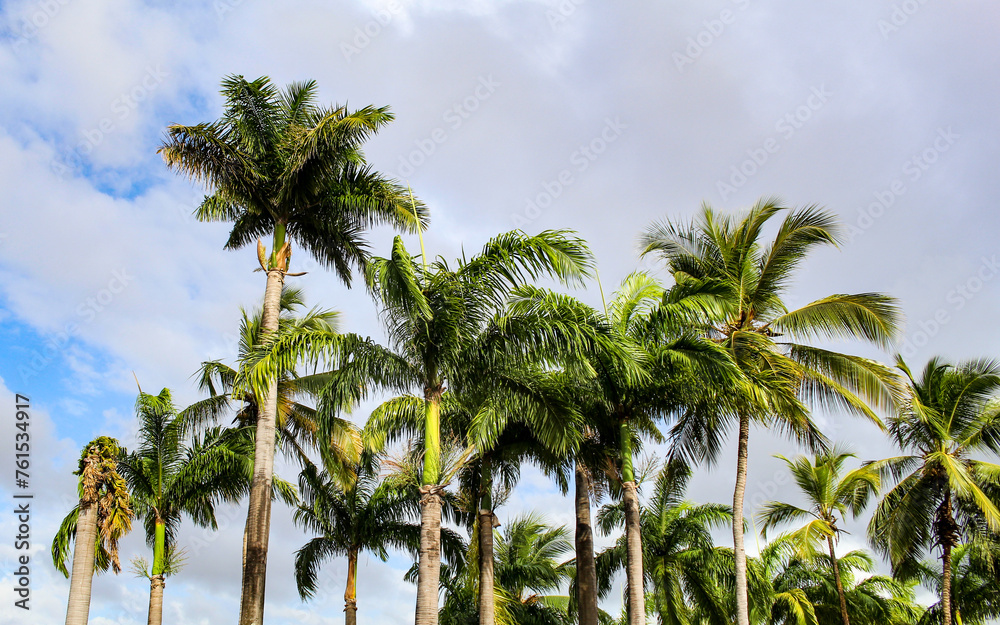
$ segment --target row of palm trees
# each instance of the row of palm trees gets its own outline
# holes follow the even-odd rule
[[[572,475],[576,494],[575,604],[581,625],[598,623],[598,563],[594,556],[589,496],[602,488],[620,495],[630,625],[646,622],[646,553],[634,458],[643,441],[666,441],[671,468],[716,460],[729,429],[736,429],[738,448],[731,520],[734,615],[740,625],[751,623],[751,586],[744,540],[743,505],[751,424],[779,430],[818,454],[830,446],[811,418],[810,408],[839,409],[883,426],[879,414],[896,414],[888,428],[902,449],[915,455],[872,465],[882,478],[899,478],[919,465],[928,475],[904,479],[888,494],[898,498],[875,513],[881,528],[927,520],[927,530],[900,536],[892,530],[873,532],[875,543],[897,568],[908,566],[921,549],[1000,531],[996,486],[1000,470],[969,455],[981,449],[998,451],[1000,425],[992,406],[996,365],[940,367],[949,386],[955,376],[981,374],[968,415],[947,417],[949,442],[937,448],[913,429],[937,414],[939,398],[912,392],[891,367],[809,344],[818,339],[857,339],[888,349],[899,331],[897,302],[881,294],[832,295],[790,311],[782,300],[799,265],[814,248],[838,243],[836,219],[814,206],[789,211],[776,200],[763,199],[742,216],[720,215],[705,205],[695,221],[654,223],[641,237],[643,253],[660,258],[674,279],[669,289],[642,273],[632,274],[600,309],[535,283],[543,278],[579,285],[595,275],[596,264],[585,243],[567,231],[502,234],[490,240],[477,255],[452,262],[428,256],[422,239],[428,212],[409,190],[369,168],[360,149],[363,142],[393,118],[386,108],[319,108],[311,81],[279,90],[265,77],[251,81],[235,76],[223,80],[224,112],[217,122],[170,127],[160,151],[169,167],[205,184],[211,192],[195,213],[200,220],[232,222],[227,248],[236,249],[257,240],[259,266],[268,276],[261,315],[246,315],[244,347],[238,367],[206,362],[200,380],[212,397],[181,414],[179,428],[195,432],[237,402],[244,428],[225,445],[252,445],[240,464],[250,500],[244,542],[240,625],[262,622],[271,500],[286,489],[274,476],[274,454],[279,441],[309,464],[307,449],[314,444],[322,466],[301,488],[311,493],[324,480],[348,485],[358,474],[363,448],[372,454],[409,442],[419,449],[416,624],[438,623],[443,516],[448,514],[449,482],[459,480],[474,509],[480,623],[497,621],[495,515],[498,493],[513,486],[523,462],[537,464],[567,490]],[[388,344],[336,330],[331,313],[315,312],[298,319],[282,312],[285,289],[293,240],[350,285],[352,270],[360,270],[384,320]],[[421,253],[414,257],[397,236],[388,258],[370,258],[364,233],[379,223],[419,234]],[[375,410],[361,434],[350,428],[342,413],[374,394],[392,395]],[[164,550],[156,560],[157,522],[154,513],[152,579],[164,573],[170,561]],[[951,625],[948,570],[945,565],[942,622]],[[446,441],[463,441],[453,467],[443,462]],[[303,392],[316,395],[315,410],[297,402]],[[774,238],[765,242],[763,231],[780,217]],[[837,528],[825,518],[825,536],[835,539]],[[270,252],[259,238],[272,238]]]
[[[864,552],[835,555],[838,525],[849,512],[857,515],[882,484],[877,462],[844,473],[843,467],[853,455],[836,448],[813,458],[784,459],[807,504],[804,508],[783,502],[769,502],[757,513],[766,539],[768,530],[803,518],[807,523],[769,543],[756,558],[748,558],[748,600],[752,622],[805,625],[837,622],[910,624],[941,623],[942,601],[926,610],[914,603],[912,585],[918,581],[940,590],[949,569],[911,558],[895,568],[896,579],[872,575],[873,560]],[[254,429],[235,420],[236,426],[179,444],[181,425],[193,410],[175,411],[165,390],[155,397],[141,392],[136,405],[140,425],[139,450],[131,453],[102,438],[86,448],[106,447],[103,467],[83,459],[80,485],[119,493],[105,511],[142,515],[154,561],[152,573],[143,560],[134,561],[136,571],[150,579],[149,623],[161,623],[164,578],[177,572],[181,558],[175,536],[182,512],[201,525],[214,526],[214,501],[232,500],[249,489],[248,438]],[[347,556],[346,622],[355,624],[358,555],[368,551],[386,560],[390,548],[416,553],[419,543],[419,454],[411,452],[408,457],[391,459],[363,450],[348,477],[333,477],[307,460],[299,479],[301,497],[294,515],[295,522],[315,536],[295,554],[295,577],[303,600],[319,591],[319,570],[332,557]],[[644,588],[650,611],[662,623],[730,623],[735,612],[733,550],[714,545],[710,531],[732,521],[731,508],[720,504],[697,504],[683,499],[692,468],[676,462],[657,472],[640,467],[638,475],[652,475],[653,489],[641,511]],[[503,532],[495,534],[495,581],[490,585],[496,623],[573,623],[579,608],[578,596],[552,595],[577,580],[576,560],[562,561],[571,548],[564,528],[548,528],[536,516],[513,518]],[[472,540],[466,545],[458,534],[445,528],[442,543],[447,562],[439,582],[445,595],[438,622],[452,624],[480,622],[482,608],[478,521],[473,481],[458,478],[459,490],[444,497],[448,517],[466,528]],[[954,614],[968,623],[981,623],[1000,614],[1000,592],[995,583],[1000,571],[1000,545],[995,534],[970,535],[970,543],[958,545],[947,563],[955,566]],[[598,596],[607,596],[614,573],[628,566],[627,536],[596,557]],[[625,521],[625,502],[621,492],[598,512],[598,525],[606,536],[620,532]],[[100,524],[91,572],[116,560],[114,526]],[[444,466],[452,467],[463,452],[461,442],[449,438],[443,453]],[[876,515],[871,532],[915,528],[885,528]],[[472,462],[458,469],[468,477],[477,474]],[[54,544],[66,549],[68,536],[60,535]],[[931,362],[936,377],[948,368]],[[79,521],[75,509],[64,525]],[[286,485],[286,502],[297,501]],[[74,564],[81,562],[83,550],[76,550]],[[129,477],[104,477],[117,471]],[[602,623],[614,620],[600,612]],[[407,576],[415,580],[416,566]],[[296,456],[302,447],[290,446]]]

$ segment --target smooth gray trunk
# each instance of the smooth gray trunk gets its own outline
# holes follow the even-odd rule
[[[94,570],[97,533],[97,504],[86,504],[81,501],[75,538],[66,621],[66,625],[88,625],[89,611]]]
[[[165,579],[163,574],[151,576],[150,581],[150,593],[148,617],[148,625],[161,625],[162,621],[163,595],[165,584]]]
[[[643,559],[640,520],[640,512],[636,486],[634,482],[623,482],[623,501],[625,512],[627,564],[626,569],[628,593],[629,625],[645,625],[646,619],[644,596],[643,567]]]
[[[740,415],[737,467],[733,501],[732,529],[734,540],[735,583],[737,618],[737,625],[750,625],[748,600],[746,555],[744,546],[743,513],[747,475],[748,443],[750,424],[749,415]]]
[[[577,596],[579,625],[598,625],[597,580],[590,506],[590,477],[585,467],[578,462],[575,466],[575,501],[576,523],[575,540],[577,567]]]
[[[261,400],[255,435],[254,477],[252,481],[245,534],[246,544],[243,572],[241,606],[239,621],[240,625],[261,625],[263,621],[267,556],[271,507],[271,497],[275,447],[275,435],[277,404],[277,377],[274,377]],[[282,271],[274,269],[268,272],[261,323],[261,333],[264,338],[277,329],[284,275]]]
[[[418,568],[418,581],[415,625],[438,625],[438,604],[440,573],[440,555],[441,499],[438,486],[423,486],[421,490],[421,529]]]
[[[491,510],[484,509],[479,511],[479,621],[480,625],[495,625],[494,556],[494,536],[493,532],[495,516]]]

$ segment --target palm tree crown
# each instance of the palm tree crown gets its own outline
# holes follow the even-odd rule
[[[869,533],[875,547],[889,559],[895,572],[905,574],[914,567],[925,550],[937,546],[942,548],[942,622],[946,625],[952,623],[951,590],[951,550],[965,538],[969,540],[1000,531],[1000,465],[975,458],[976,454],[1000,452],[1000,364],[990,360],[981,360],[952,365],[934,357],[928,362],[919,378],[915,378],[901,358],[897,364],[909,380],[909,397],[889,426],[890,436],[901,450],[910,454],[875,462],[870,466],[897,482],[880,503],[869,525]]]

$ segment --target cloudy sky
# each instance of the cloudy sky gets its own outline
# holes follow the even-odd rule
[[[848,230],[843,246],[813,255],[787,299],[792,306],[831,293],[881,291],[899,298],[908,320],[898,348],[917,367],[935,353],[956,360],[1000,353],[1000,333],[993,322],[1000,298],[996,247],[1000,93],[993,79],[1000,68],[1000,6],[983,0],[807,3],[784,0],[681,0],[665,3],[600,3],[593,0],[326,2],[75,0],[13,0],[0,3],[0,202],[0,413],[13,415],[15,393],[31,397],[32,617],[12,607],[14,517],[0,514],[0,615],[17,623],[56,624],[64,618],[68,584],[48,563],[48,543],[74,497],[73,463],[82,444],[101,433],[132,439],[133,372],[147,391],[170,386],[181,404],[198,398],[190,376],[203,360],[234,357],[239,308],[255,306],[264,287],[253,250],[223,251],[226,225],[197,223],[190,215],[204,191],[167,171],[155,152],[167,124],[211,121],[220,114],[219,79],[230,74],[271,77],[278,85],[315,78],[322,103],[390,105],[396,117],[365,149],[373,166],[411,184],[432,210],[428,252],[451,259],[503,230],[571,228],[590,242],[607,286],[638,267],[658,271],[657,263],[637,258],[636,235],[656,218],[689,218],[704,201],[723,211],[744,209],[761,196],[779,195],[790,207],[816,203],[838,214]],[[166,585],[167,619],[177,624],[233,621],[238,605],[242,509],[223,512],[221,533],[184,529],[191,564]],[[340,623],[344,575],[341,562],[330,563],[321,595],[306,605],[298,600],[291,574],[292,553],[308,539],[276,505],[269,563],[267,622]],[[398,557],[387,565],[367,560],[361,572],[359,607],[367,622],[404,623],[412,620],[414,588],[400,579],[407,562]],[[348,289],[301,254],[294,257],[310,304],[338,309],[347,330],[380,336],[374,308],[361,288]],[[95,580],[92,620],[99,625],[145,623],[148,584],[127,574]],[[754,433],[748,508],[776,495],[789,481],[771,454],[797,452],[789,443]],[[529,475],[500,520],[519,510],[538,509],[554,523],[571,523],[571,507],[543,479]],[[863,459],[891,453],[875,429],[837,416],[817,415],[832,436],[851,443]],[[730,501],[732,462],[698,472],[692,495],[702,501]],[[12,503],[14,425],[5,415],[0,438],[0,508]],[[125,542],[125,558],[146,552],[138,532]],[[392,233],[378,230],[370,239],[377,253],[387,250]],[[850,547],[863,545],[862,525],[844,540]],[[844,348],[887,360],[890,356],[846,344]],[[596,304],[596,288],[577,294]]]

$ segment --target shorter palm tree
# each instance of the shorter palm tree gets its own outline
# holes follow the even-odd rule
[[[347,556],[347,585],[344,596],[347,625],[354,625],[357,621],[357,558],[364,550],[373,553],[384,561],[388,559],[388,549],[393,548],[416,552],[419,547],[420,525],[410,520],[419,517],[419,498],[391,481],[379,481],[379,459],[371,453],[364,453],[354,468],[353,478],[345,485],[310,463],[301,472],[299,481],[303,500],[294,513],[294,522],[308,531],[318,534],[295,553],[295,575],[298,591],[303,599],[311,598],[317,590],[319,569],[327,559],[337,556]]]
[[[881,500],[869,525],[869,536],[877,550],[887,556],[895,574],[906,576],[918,562],[923,552],[934,547],[941,547],[941,608],[943,625],[952,625],[954,614],[952,599],[952,550],[963,540],[972,540],[1000,532],[1000,465],[973,458],[974,454],[987,452],[1000,453],[1000,363],[989,360],[978,360],[952,365],[935,358],[928,362],[919,379],[915,379],[900,357],[897,364],[909,380],[909,395],[900,412],[889,424],[890,436],[899,448],[908,454],[871,463],[871,468],[896,481],[895,485]]]
[[[640,516],[645,580],[650,583],[652,608],[663,625],[686,625],[693,623],[719,625],[729,623],[729,616],[715,572],[725,557],[725,551],[715,547],[711,531],[727,527],[731,520],[731,508],[720,504],[698,504],[682,499],[692,472],[688,467],[676,462],[664,468],[657,474],[653,491]],[[627,562],[627,544],[623,537],[598,556],[602,596],[610,590],[612,576],[624,568]],[[603,534],[608,535],[621,529],[626,521],[623,501],[601,507],[597,521]]]
[[[63,521],[53,541],[52,554],[54,566],[71,580],[66,625],[86,625],[89,615],[93,572],[112,568],[116,574],[121,570],[118,554],[118,541],[131,530],[133,513],[126,483],[118,473],[118,459],[122,450],[115,439],[101,435],[86,445],[82,451],[78,469],[74,474],[80,476],[78,487],[80,502]],[[70,544],[74,539],[76,544],[73,551],[72,576],[68,574],[65,563]]]
[[[807,509],[783,502],[768,502],[758,516],[762,523],[761,531],[766,539],[768,529],[807,518],[807,524],[787,536],[798,546],[800,555],[806,557],[813,556],[817,542],[826,541],[839,601],[842,625],[850,625],[847,602],[834,546],[842,531],[838,524],[850,512],[855,518],[863,511],[871,497],[877,493],[881,483],[879,474],[870,467],[861,467],[843,475],[844,462],[855,455],[836,447],[832,451],[816,455],[814,462],[802,455],[792,460],[780,455],[776,456],[785,462],[808,503]]]
[[[913,585],[880,575],[872,575],[875,565],[871,555],[861,551],[853,551],[844,555],[837,564],[840,584],[834,583],[834,569],[830,557],[818,551],[811,556],[802,555],[794,539],[783,538],[774,543],[775,549],[766,549],[755,563],[758,567],[755,571],[768,573],[769,578],[754,582],[757,589],[766,589],[771,611],[767,611],[767,601],[757,602],[765,616],[763,622],[775,625],[833,625],[842,622],[841,597],[845,597],[851,620],[855,625],[916,625],[924,610],[914,602]]]
[[[177,551],[176,538],[183,514],[200,526],[216,529],[215,506],[221,502],[235,503],[249,493],[253,472],[252,454],[254,447],[251,429],[227,430],[213,428],[188,443],[183,440],[184,422],[178,416],[169,390],[165,388],[157,396],[140,391],[136,404],[136,413],[139,420],[138,449],[130,453],[122,453],[118,460],[119,471],[129,487],[136,515],[143,518],[147,543],[153,550],[152,565],[147,571],[145,561],[137,560],[136,567],[150,582],[148,625],[159,625],[162,621],[163,595],[166,577],[176,571]],[[273,485],[286,501],[295,501],[294,487],[276,478]]]
[[[955,547],[952,552],[952,601],[956,622],[966,625],[986,625],[1000,619],[1000,586],[997,582],[1000,578],[1000,538],[992,536]],[[942,576],[938,566],[932,561],[924,561],[918,568],[915,576],[924,586],[941,595]],[[943,616],[942,605],[940,601],[928,608],[918,625],[940,625]]]
[[[292,366],[279,368],[276,372],[278,401],[275,427],[278,447],[303,466],[310,462],[307,452],[321,447],[330,452],[329,457],[345,476],[350,472],[347,466],[357,462],[360,445],[356,430],[349,421],[333,416],[329,418],[326,429],[327,439],[320,445],[316,410],[302,401],[307,397],[316,395],[329,381],[330,373],[298,374]],[[208,424],[217,424],[226,415],[233,414],[232,425],[256,428],[263,399],[245,382],[247,363],[255,349],[263,343],[262,310],[242,311],[236,369],[219,360],[203,362],[197,374],[199,389],[210,395],[180,411],[186,427],[190,432]],[[306,335],[310,333],[334,333],[338,314],[328,310],[312,310],[300,315],[304,302],[302,290],[285,286],[281,292],[279,331],[290,337]]]
[[[572,551],[568,530],[563,527],[550,527],[537,514],[529,513],[510,519],[503,532],[495,532],[495,578],[497,601],[496,619],[498,623],[526,625],[570,625],[569,597],[555,593],[568,582],[572,574],[572,567],[561,559]],[[478,594],[478,567],[474,565],[476,558],[467,556],[464,564],[443,567],[442,586],[446,593],[445,601],[440,612],[440,625],[474,625],[480,622],[476,598]],[[475,551],[475,540],[470,551]],[[414,577],[412,569],[408,577]]]

